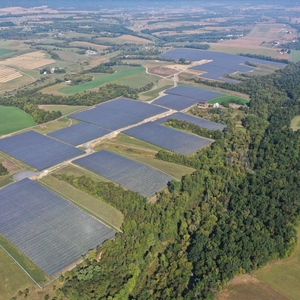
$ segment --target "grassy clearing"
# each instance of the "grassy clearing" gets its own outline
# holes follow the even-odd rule
[[[105,223],[109,224],[109,223],[118,228],[120,228],[123,222],[123,217],[122,213],[110,205],[83,192],[79,190],[71,185],[52,176],[48,176],[41,179],[41,182],[52,188],[62,196],[66,198],[71,201],[82,209],[93,215]]]
[[[17,294],[19,290],[23,290],[28,287],[34,284],[30,278],[2,248],[0,246],[0,279],[1,283],[0,288],[0,300],[5,300],[9,299]]]
[[[61,112],[63,116],[70,114],[88,107],[86,106],[79,106],[61,105],[39,105],[39,108],[48,111],[61,111]]]
[[[0,245],[18,262],[26,271],[33,279],[41,285],[45,284],[49,279],[42,270],[41,270],[34,264],[24,255],[11,243],[5,237],[0,234]],[[0,273],[1,275],[2,271],[2,269]]]
[[[11,133],[16,131],[36,125],[31,116],[27,114],[23,111],[18,108],[14,107],[12,107],[0,106],[0,135]]]
[[[142,98],[146,100],[152,100],[158,97],[160,93],[161,92],[166,90],[174,86],[170,84],[171,85],[168,85],[155,89],[145,92],[140,94],[140,98]]]
[[[63,117],[57,120],[51,121],[47,123],[43,124],[41,124],[35,127],[34,130],[40,133],[45,134],[73,125],[74,125],[80,122],[80,121],[74,119],[66,118],[68,117]]]
[[[228,99],[230,99],[239,100],[243,102],[243,104],[247,104],[249,101],[240,97],[229,95],[223,95],[225,96],[221,96],[210,100],[207,102],[211,104],[217,103],[221,104],[223,102]]]
[[[102,85],[103,84],[112,82],[120,80],[122,78],[128,77],[137,74],[146,72],[144,67],[134,67],[127,70],[122,71],[112,74],[104,74],[101,76],[97,78],[92,81],[81,84],[78,85],[65,87],[58,90],[58,92],[60,92],[68,95],[93,89],[98,87]]]
[[[216,299],[219,300],[275,300],[273,299],[280,300],[286,300],[290,299],[286,297],[279,292],[272,288],[266,284],[256,279],[249,275],[242,275],[232,280],[228,287],[221,292],[221,293],[217,295]]]
[[[291,122],[290,126],[292,130],[297,131],[299,128],[300,130],[300,115],[298,115],[294,117],[291,121]]]
[[[292,62],[296,62],[300,61],[300,51],[298,50],[292,50],[291,55],[291,60]]]
[[[298,300],[300,293],[300,288],[299,284],[300,280],[300,242],[299,244],[300,236],[300,226],[298,226],[298,243],[295,251],[293,255],[286,259],[278,261],[273,262],[268,265],[260,270],[254,272],[253,276],[273,288],[280,292],[287,297],[293,300]]]

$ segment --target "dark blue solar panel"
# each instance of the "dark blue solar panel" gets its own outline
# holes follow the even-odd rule
[[[152,103],[159,105],[172,109],[180,111],[198,103],[199,100],[178,95],[171,94],[159,98]]]
[[[198,136],[180,131],[175,129],[166,127],[155,123],[150,122],[128,129],[124,133],[134,137],[148,142],[171,151],[181,154],[190,154],[212,143],[212,141],[207,139],[202,138]]]
[[[33,131],[29,131],[21,134],[1,139],[0,140],[0,150],[21,161],[29,165],[38,170],[42,170],[84,153],[83,151],[61,142]]]
[[[238,71],[243,72],[247,72],[252,70],[253,68],[248,66],[240,65],[248,61],[260,64],[269,64],[281,67],[285,67],[285,64],[281,63],[263,60],[224,53],[194,49],[176,49],[160,55],[161,57],[166,58],[178,59],[183,58],[194,61],[199,61],[204,59],[213,61],[197,66],[191,68],[207,72],[206,74],[202,74],[201,76],[212,79],[220,80],[229,82],[237,83],[237,81],[232,80],[221,77],[226,74],[230,74]]]
[[[145,165],[124,157],[105,150],[103,150],[77,160],[76,159],[75,163],[88,169],[121,185],[146,197],[150,196],[164,188],[169,181],[173,180],[172,177],[162,172]]]
[[[76,146],[95,139],[103,136],[110,133],[111,131],[105,129],[94,125],[83,122],[76,124],[66,128],[61,129],[57,131],[49,133],[48,135],[55,138],[70,144]]]
[[[221,131],[227,126],[217,123],[213,122],[197,117],[191,115],[178,112],[157,120],[154,122],[158,124],[163,124],[163,123],[168,121],[168,119],[175,119],[184,121],[195,124],[196,125],[209,130],[221,130]]]
[[[185,86],[176,86],[176,87],[166,90],[166,93],[169,94],[177,95],[191,98],[195,99],[199,101],[207,101],[214,98],[221,96],[222,94],[213,91],[205,90],[197,88]]]
[[[86,254],[90,249],[95,248],[106,240],[114,238],[114,231],[105,225],[81,210],[71,203],[67,201],[35,182],[28,179],[24,179],[0,190],[0,232],[18,248],[22,252],[48,275],[53,276],[66,268],[78,260],[81,256]]]
[[[145,119],[167,111],[167,109],[154,105],[148,103],[144,103],[136,100],[132,100],[124,98],[120,98],[114,100],[103,103],[98,105],[94,108],[79,113],[71,114],[70,117],[90,123],[91,123],[110,130],[117,130],[142,121]]]

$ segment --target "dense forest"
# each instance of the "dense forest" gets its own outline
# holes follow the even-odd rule
[[[123,213],[125,218],[122,228],[123,233],[118,233],[115,240],[106,242],[97,254],[91,256],[81,265],[64,275],[64,285],[62,289],[57,290],[57,295],[64,295],[72,299],[213,299],[215,293],[223,288],[236,275],[260,268],[273,259],[284,258],[292,253],[297,242],[295,225],[299,219],[300,164],[299,153],[300,132],[293,132],[290,128],[291,118],[300,112],[300,85],[298,74],[300,70],[300,64],[292,64],[274,74],[249,80],[231,88],[246,91],[251,97],[249,108],[242,112],[241,119],[243,130],[230,121],[228,116],[222,116],[227,125],[223,133],[207,132],[188,123],[169,121],[168,125],[215,138],[215,142],[209,147],[191,156],[178,155],[167,151],[159,151],[156,158],[195,167],[196,171],[192,174],[184,176],[181,181],[173,181],[165,191],[158,195],[156,203],[147,203],[145,199],[136,194],[109,183],[99,183],[88,177],[80,177],[60,175],[59,178],[113,205]],[[219,110],[213,110],[213,115],[224,114]]]

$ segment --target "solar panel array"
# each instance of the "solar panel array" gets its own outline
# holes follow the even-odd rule
[[[179,111],[187,108],[198,103],[199,100],[192,98],[185,97],[183,96],[170,94],[159,98],[152,103],[159,105],[172,109]]]
[[[57,274],[78,260],[91,249],[102,244],[105,240],[113,238],[115,234],[113,230],[81,210],[69,202],[35,182],[28,179],[24,179],[0,190],[0,232],[9,240],[34,263],[50,276]]]
[[[155,123],[160,124],[162,124],[168,121],[168,119],[175,119],[185,121],[196,125],[209,130],[218,130],[222,131],[227,126],[217,123],[213,122],[197,117],[191,115],[178,112],[157,120],[156,119]]]
[[[17,135],[1,139],[0,140],[0,150],[38,170],[42,170],[49,167],[57,164],[76,156],[83,154],[84,152],[74,147],[49,137],[43,135],[34,131],[31,131],[23,133]]]
[[[184,154],[188,155],[212,143],[212,141],[207,139],[202,138],[198,136],[180,131],[175,129],[166,127],[161,125],[150,122],[137,126],[129,129],[123,132],[123,133],[145,141],[166,149],[180,154]]]
[[[176,49],[160,55],[161,57],[166,58],[178,59],[183,58],[189,60],[195,61],[206,60],[211,60],[213,61],[203,64],[191,68],[198,70],[208,72],[200,76],[204,77],[228,82],[237,83],[237,81],[229,79],[222,77],[226,74],[230,74],[237,71],[244,72],[249,72],[255,68],[249,66],[241,65],[247,61],[255,63],[264,64],[269,64],[281,67],[285,66],[285,64],[281,63],[263,60],[224,53],[203,50],[189,49]]]
[[[48,135],[55,138],[70,144],[76,146],[103,136],[110,133],[111,131],[105,129],[94,125],[83,122],[76,124],[69,127],[65,128],[49,133]]]
[[[167,186],[168,182],[174,179],[170,176],[162,172],[143,164],[113,153],[105,150],[103,150],[77,160],[76,159],[75,163],[115,182],[126,188],[136,192],[146,197],[150,196]]]
[[[205,90],[197,88],[185,86],[177,86],[170,89],[166,90],[166,93],[169,94],[182,96],[191,98],[195,99],[199,101],[207,101],[213,99],[222,95],[222,94],[213,91]]]
[[[115,130],[119,129],[135,124],[144,120],[145,119],[167,111],[165,108],[151,104],[141,102],[136,100],[132,100],[124,98],[120,98],[114,100],[103,103],[98,105],[94,108],[81,112],[70,115],[70,117],[83,121],[94,124],[107,129],[111,130]]]

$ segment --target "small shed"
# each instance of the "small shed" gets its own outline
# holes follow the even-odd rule
[[[197,105],[201,107],[206,107],[209,105],[204,101],[199,101]]]

